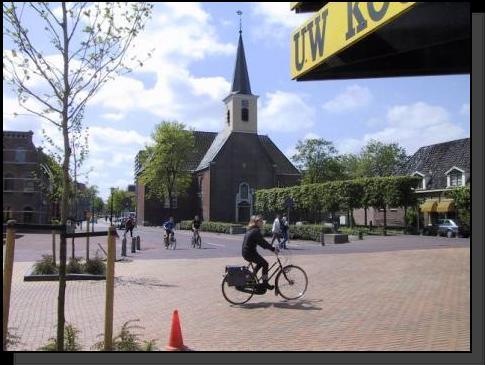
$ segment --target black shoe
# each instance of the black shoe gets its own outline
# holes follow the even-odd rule
[[[274,286],[269,284],[267,281],[265,281],[262,286],[267,289],[269,290],[273,290],[274,288]]]

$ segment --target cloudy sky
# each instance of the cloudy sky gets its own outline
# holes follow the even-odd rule
[[[470,101],[470,75],[299,82],[290,80],[289,62],[290,32],[311,15],[290,13],[289,3],[156,3],[151,20],[136,42],[142,51],[155,48],[152,58],[141,68],[106,85],[88,105],[83,123],[89,127],[89,142],[90,154],[84,169],[94,168],[85,182],[99,186],[103,198],[108,197],[110,186],[124,188],[133,182],[135,154],[149,142],[155,124],[163,120],[177,120],[197,130],[218,131],[224,126],[224,105],[222,100],[229,92],[234,66],[239,24],[237,9],[243,10],[243,36],[252,92],[260,96],[258,114],[259,134],[268,134],[284,153],[290,157],[298,139],[322,137],[333,142],[340,153],[357,152],[370,139],[400,143],[410,155],[421,146],[469,136]],[[43,145],[41,130],[45,128],[52,137],[58,134],[47,122],[31,116],[13,116],[15,112],[25,113],[18,106],[15,96],[4,82],[3,111],[3,130],[34,131],[34,144]],[[32,29],[39,25],[32,21]]]

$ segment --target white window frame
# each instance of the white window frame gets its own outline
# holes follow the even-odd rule
[[[447,188],[455,188],[461,186],[465,186],[465,179],[466,179],[464,170],[459,168],[455,166],[452,167],[452,168],[445,172],[445,174],[447,177]],[[453,186],[451,186],[451,181],[450,174],[455,170],[461,173],[462,175],[462,181],[461,185]]]

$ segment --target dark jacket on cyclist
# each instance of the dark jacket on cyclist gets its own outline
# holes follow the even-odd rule
[[[170,221],[170,220],[163,223],[163,228],[168,232],[166,233],[171,233],[173,230],[175,226],[175,223]]]
[[[256,249],[258,245],[265,249],[270,250],[274,252],[275,248],[269,243],[264,239],[259,228],[255,227],[250,229],[246,232],[242,246],[242,255],[245,260],[255,263],[256,265],[254,272],[256,274],[262,266],[262,274],[263,280],[267,285],[268,268],[269,266],[267,261],[263,257],[259,255]]]
[[[200,220],[196,220],[194,219],[192,223],[193,228],[198,229],[200,228],[201,222]]]

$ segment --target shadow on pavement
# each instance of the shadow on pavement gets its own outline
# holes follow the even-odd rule
[[[246,309],[253,309],[273,307],[278,308],[288,309],[307,310],[322,310],[322,308],[314,305],[313,303],[317,302],[321,302],[321,300],[296,300],[294,301],[288,301],[273,303],[275,302],[252,303],[240,305],[241,306],[233,306],[236,307],[240,307]]]

